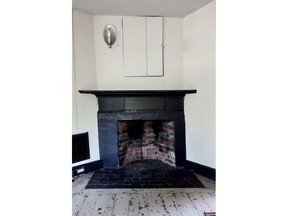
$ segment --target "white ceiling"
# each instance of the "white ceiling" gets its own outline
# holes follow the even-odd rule
[[[147,16],[155,16],[178,17],[184,17],[204,6],[214,0],[72,0],[72,4],[73,8],[95,15],[108,15]]]

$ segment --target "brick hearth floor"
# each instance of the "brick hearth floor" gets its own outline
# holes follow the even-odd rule
[[[120,168],[106,168],[95,171],[89,182],[86,187],[86,189],[107,188],[206,188],[197,178],[192,171],[186,170],[183,168],[178,168],[170,166],[158,160],[141,160],[132,162],[125,166]]]

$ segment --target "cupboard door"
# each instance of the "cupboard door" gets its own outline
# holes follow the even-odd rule
[[[147,75],[150,76],[163,76],[163,29],[162,31],[163,25],[163,21],[162,17],[147,17],[146,20],[147,29],[146,31],[147,51],[146,49],[147,55]]]
[[[126,17],[122,19],[123,23],[123,55],[124,76],[147,76],[146,61],[146,17]]]

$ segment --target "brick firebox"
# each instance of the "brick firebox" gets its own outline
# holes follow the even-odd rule
[[[118,165],[121,166],[125,165],[133,161],[140,160],[145,160],[156,159],[161,161],[167,164],[175,167],[175,136],[174,132],[175,128],[175,125],[174,121],[160,120],[149,120],[145,121],[137,120],[132,120],[128,121],[117,121],[118,145]]]

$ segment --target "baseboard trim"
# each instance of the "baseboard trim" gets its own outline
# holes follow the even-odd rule
[[[72,168],[73,175],[76,175],[74,176],[81,174],[95,171],[100,169],[103,168],[103,160],[99,160],[95,161],[88,163],[80,165],[73,167]],[[76,171],[81,169],[84,169],[84,171],[79,173]]]
[[[206,177],[213,180],[216,180],[216,169],[203,165],[193,162],[186,160],[184,165],[185,169],[193,170],[196,173]]]

